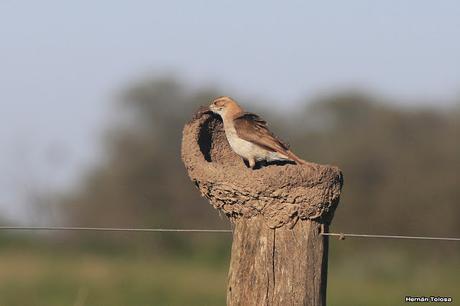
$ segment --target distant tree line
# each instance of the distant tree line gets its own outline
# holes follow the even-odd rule
[[[343,92],[317,98],[297,106],[295,111],[268,113],[269,108],[258,109],[256,105],[263,105],[262,101],[240,101],[248,110],[256,112],[269,121],[273,131],[290,144],[294,152],[310,161],[337,165],[343,170],[345,181],[342,198],[334,220],[333,229],[350,232],[422,234],[460,236],[460,204],[460,108],[442,109],[400,106],[360,92]],[[193,90],[172,79],[143,80],[124,91],[117,108],[121,118],[107,128],[104,160],[87,174],[80,185],[72,193],[61,196],[62,212],[71,223],[76,225],[170,227],[227,227],[225,218],[221,218],[199,194],[188,178],[180,158],[181,130],[198,106],[208,104],[214,97],[228,93],[213,89]]]

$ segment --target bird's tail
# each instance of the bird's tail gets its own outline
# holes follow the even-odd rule
[[[295,155],[294,153],[288,150],[285,152],[284,153],[288,158],[293,160],[294,161],[298,164],[304,164],[308,163],[304,160]]]

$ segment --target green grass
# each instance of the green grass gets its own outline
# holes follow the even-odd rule
[[[328,287],[328,306],[408,305],[404,301],[405,296],[409,295],[416,296],[428,296],[433,295],[454,297],[454,305],[459,305],[460,291],[460,259],[458,255],[458,249],[452,249],[452,243],[445,243],[421,241],[416,242],[398,241],[372,241],[348,240],[344,242],[332,241],[331,246],[331,254],[329,262]]]
[[[138,250],[122,250],[115,248],[104,251],[87,248],[71,248],[61,244],[0,244],[0,306],[64,306],[68,305],[87,306],[199,305],[225,305],[225,299],[229,249],[216,257],[216,248],[205,248],[198,242],[195,250],[188,250],[180,255],[164,250],[158,253],[150,248]],[[458,303],[460,282],[460,260],[455,256],[442,256],[420,252],[426,250],[416,245],[380,244],[370,244],[352,241],[339,242],[334,240],[331,245],[328,280],[328,306],[391,305],[404,305],[403,299],[407,295],[446,295],[454,297],[454,304]]]
[[[84,301],[79,305],[223,305],[225,301],[226,267],[206,264],[198,261],[190,261],[179,258],[131,257],[117,257],[89,254],[79,254],[75,256],[68,254],[44,254],[29,252],[8,251],[0,254],[0,305],[18,306],[35,305],[51,306],[56,305],[75,305],[78,300]]]

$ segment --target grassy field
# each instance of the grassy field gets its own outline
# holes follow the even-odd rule
[[[85,248],[74,249],[63,243],[43,245],[7,243],[0,247],[0,306],[23,306],[108,305],[112,306],[175,305],[225,305],[226,277],[229,252],[214,257],[216,249],[203,247],[198,243],[196,248],[180,255],[163,251],[159,255],[150,249],[119,250],[113,251]],[[432,255],[422,255],[434,244],[405,245],[395,242],[373,243],[358,241],[349,241],[341,242],[333,240],[331,244],[331,254],[329,268],[328,297],[328,305],[337,306],[403,305],[405,295],[445,295],[454,297],[454,305],[459,297],[460,279],[460,261],[458,256],[443,257]]]
[[[386,240],[370,241],[351,240],[341,241],[333,240],[331,244],[328,280],[328,305],[337,306],[408,305],[404,301],[405,296],[428,296],[433,295],[454,297],[454,305],[460,305],[460,272],[460,263],[459,248],[451,243],[419,241],[404,241]]]
[[[112,258],[99,255],[83,254],[76,256],[53,256],[27,252],[27,253],[8,252],[0,256],[0,305],[14,306],[35,305],[51,306],[56,305],[178,305],[223,305],[225,301],[225,288],[226,266],[211,266],[196,262],[192,263],[182,260],[176,260],[165,258]]]

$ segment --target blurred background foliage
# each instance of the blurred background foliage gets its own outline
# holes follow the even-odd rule
[[[293,151],[306,160],[336,165],[343,170],[345,181],[343,195],[330,231],[345,232],[442,236],[460,236],[460,207],[457,202],[460,197],[460,104],[453,108],[401,107],[398,103],[361,91],[346,91],[318,97],[295,106],[276,111],[263,101],[239,101],[247,110],[256,112],[269,121],[272,130],[291,145]],[[41,305],[223,305],[225,301],[226,272],[230,253],[231,236],[226,234],[176,234],[62,233],[55,235],[3,234],[0,238],[0,305]],[[147,79],[131,85],[121,93],[115,107],[118,115],[106,130],[103,141],[104,159],[86,174],[72,191],[41,195],[40,213],[46,218],[48,211],[58,209],[61,224],[79,226],[159,227],[176,228],[231,228],[229,222],[218,214],[200,195],[188,178],[180,158],[181,131],[199,105],[207,105],[214,97],[228,93],[215,88],[191,89],[173,78],[160,79]],[[328,299],[331,305],[388,305],[403,304],[404,295],[455,294],[460,282],[458,256],[460,249],[455,243],[433,242],[368,241],[351,239],[344,242],[331,241]]]
[[[256,112],[269,121],[272,130],[291,144],[294,151],[307,160],[340,166],[345,176],[345,188],[333,227],[339,230],[371,232],[443,235],[460,235],[460,225],[456,217],[460,215],[460,206],[455,203],[460,197],[459,181],[460,149],[460,114],[456,110],[412,107],[403,109],[390,101],[383,101],[369,94],[350,91],[317,98],[302,105],[275,112],[263,101],[239,101],[250,111]],[[180,158],[180,147],[182,128],[199,106],[209,104],[212,99],[222,93],[217,90],[187,90],[185,86],[171,79],[149,80],[135,84],[124,92],[117,107],[125,119],[117,120],[106,132],[105,161],[88,173],[77,190],[62,197],[62,212],[71,223],[81,225],[145,225],[195,227],[228,227],[225,221],[212,211],[189,181]]]

